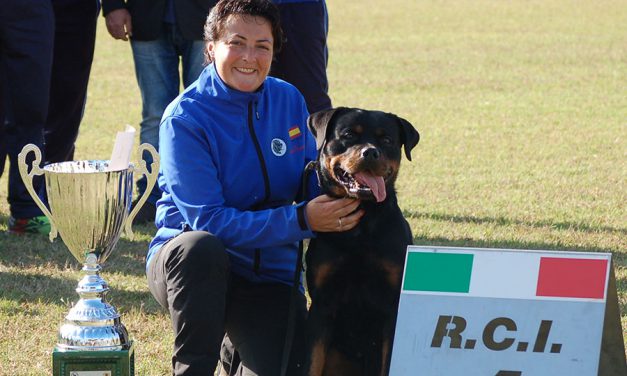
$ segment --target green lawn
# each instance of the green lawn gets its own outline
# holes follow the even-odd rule
[[[627,2],[619,0],[576,1],[558,0],[504,1],[424,0],[328,0],[330,14],[329,63],[330,92],[335,106],[350,106],[391,111],[411,121],[421,132],[421,141],[413,153],[413,162],[404,161],[397,187],[402,207],[413,229],[414,244],[605,252],[613,253],[624,338],[627,332]],[[77,297],[74,289],[81,276],[80,268],[61,242],[49,243],[45,237],[16,237],[7,234],[6,173],[0,183],[0,375],[49,375],[58,326]],[[101,273],[111,286],[110,301],[122,313],[124,322],[135,341],[137,375],[169,375],[171,338],[168,315],[158,307],[148,291],[143,273],[145,253],[154,229],[149,226],[135,226],[135,240],[122,239]],[[129,123],[138,127],[141,109],[129,44],[109,38],[101,18],[85,115],[77,145],[76,159],[108,159],[116,132]]]

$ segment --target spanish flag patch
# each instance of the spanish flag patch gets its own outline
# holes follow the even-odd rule
[[[288,131],[290,139],[292,140],[300,136],[301,134],[301,132],[298,126],[291,127]]]

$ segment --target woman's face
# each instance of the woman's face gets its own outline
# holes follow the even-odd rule
[[[273,38],[270,23],[264,17],[259,17],[232,15],[227,20],[221,38],[217,41],[208,42],[207,47],[216,67],[218,74],[229,87],[245,92],[253,92],[259,88],[269,73],[273,55]]]

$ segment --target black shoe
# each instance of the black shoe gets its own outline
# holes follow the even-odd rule
[[[140,209],[133,221],[136,224],[154,224],[155,220],[156,212],[156,206],[150,202],[146,201]],[[137,201],[132,202],[132,208],[134,209],[137,203]]]

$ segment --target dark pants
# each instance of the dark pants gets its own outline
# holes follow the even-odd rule
[[[99,2],[92,0],[56,0],[52,2],[55,15],[54,52],[51,79],[48,116],[44,130],[45,146],[45,160],[50,163],[73,160],[75,144],[84,110],[91,67],[94,53],[97,19],[99,11]]]
[[[279,376],[291,294],[291,286],[280,284],[263,284],[253,283],[229,272],[229,258],[220,240],[205,232],[193,231],[183,233],[164,245],[151,260],[147,272],[149,288],[159,303],[169,311],[175,335],[172,361],[174,375],[212,375],[219,360],[221,360],[221,375],[264,376]],[[302,359],[303,329],[306,312],[306,303],[303,294],[298,294],[295,337],[291,355],[289,375],[295,375]],[[224,349],[221,355],[221,342]],[[230,359],[233,355],[239,359]]]
[[[321,0],[317,2],[289,3],[278,5],[281,15],[281,25],[287,40],[272,65],[270,75],[284,80],[296,86],[303,95],[310,113],[331,108],[331,101],[328,95],[328,81],[326,71],[328,56],[327,44],[328,18],[325,1]]]
[[[0,4],[0,177],[2,174],[7,154],[10,160],[8,199],[12,216],[20,218],[37,216],[42,214],[31,198],[23,183],[18,170],[17,155],[25,145],[31,143],[43,149],[43,131],[48,111],[48,100],[52,59],[54,28],[54,16],[50,0],[2,0]],[[41,191],[43,179],[40,177],[33,180],[36,191]]]
[[[27,218],[42,215],[40,209],[36,206],[24,185],[18,170],[17,156],[24,145],[31,143],[37,145],[43,152],[45,163],[64,161],[73,159],[74,146],[83,112],[89,75],[93,57],[97,17],[99,10],[99,2],[82,0],[2,0],[0,4],[0,173],[1,176],[7,154],[10,160],[8,200],[12,217]],[[36,177],[33,181],[35,189],[43,197],[42,177]]]

